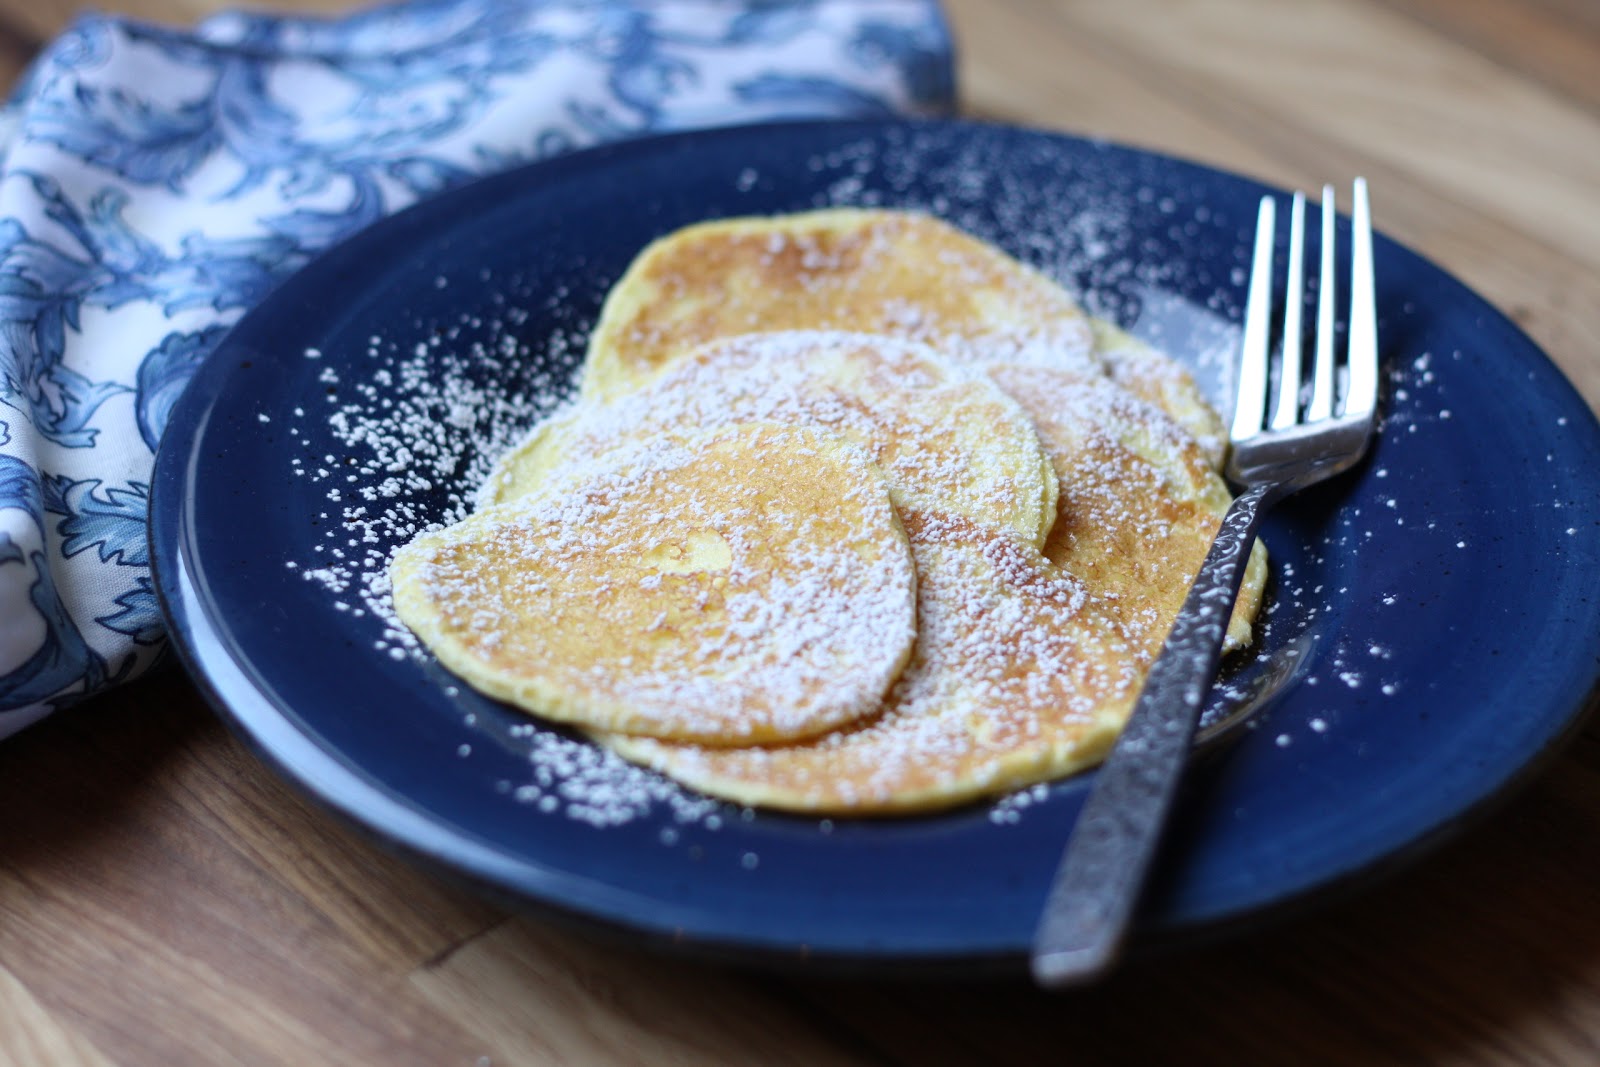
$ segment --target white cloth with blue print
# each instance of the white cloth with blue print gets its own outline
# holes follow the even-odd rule
[[[329,20],[224,14],[184,33],[104,16],[84,18],[37,60],[0,118],[0,588],[0,736],[149,668],[164,652],[163,626],[151,583],[145,523],[153,455],[168,414],[192,371],[236,320],[281,280],[329,244],[426,195],[481,174],[608,140],[688,127],[788,118],[944,113],[954,104],[949,34],[935,0],[435,0]]]

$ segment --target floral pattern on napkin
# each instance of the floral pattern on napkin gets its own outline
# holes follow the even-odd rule
[[[708,125],[797,118],[946,113],[954,103],[949,32],[934,0],[442,0],[385,8],[332,20],[228,14],[186,33],[115,18],[85,17],[38,58],[0,121],[0,736],[145,670],[161,657],[166,639],[150,574],[145,525],[153,455],[169,413],[191,374],[243,312],[316,253],[389,213],[471,177],[619,138]]]

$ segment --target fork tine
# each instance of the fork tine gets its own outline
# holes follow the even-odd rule
[[[1272,429],[1286,428],[1297,424],[1301,397],[1302,363],[1302,340],[1304,226],[1305,198],[1303,193],[1296,192],[1292,202],[1279,385],[1277,403],[1270,425]]]
[[[1334,307],[1337,294],[1336,276],[1334,269],[1336,194],[1332,185],[1323,185],[1321,208],[1321,250],[1319,268],[1319,291],[1312,392],[1307,414],[1308,421],[1326,419],[1333,414],[1335,383],[1334,362]]]
[[[1351,298],[1348,332],[1348,386],[1343,414],[1350,416],[1365,416],[1375,409],[1377,397],[1377,367],[1378,363],[1375,283],[1369,198],[1366,179],[1357,177],[1353,186]]]
[[[1269,328],[1271,297],[1271,269],[1275,228],[1275,204],[1271,196],[1263,196],[1260,205],[1245,316],[1240,366],[1230,438],[1240,440],[1253,436],[1261,430],[1265,415],[1268,380]]]

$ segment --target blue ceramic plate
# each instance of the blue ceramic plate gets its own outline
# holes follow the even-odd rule
[[[1259,185],[1215,170],[1102,143],[978,124],[793,124],[682,135],[603,148],[483,180],[382,222],[308,267],[244,320],[199,373],[173,414],[156,468],[153,525],[159,586],[182,657],[214,701],[272,766],[382,839],[509,898],[702,951],[859,964],[1020,963],[1087,777],[945,814],[888,821],[821,820],[765,814],[704,801],[469,692],[401,639],[380,581],[384,557],[418,525],[456,516],[491,458],[566,390],[604,293],[648,240],[697,219],[840,204],[913,206],[950,218],[1058,277],[1094,308],[1189,360],[1220,395],[1234,342]],[[1200,761],[1138,929],[1146,947],[1269,912],[1408,858],[1524,775],[1573,730],[1597,682],[1600,431],[1582,399],[1516,327],[1447,274],[1383,238],[1376,248],[1387,415],[1369,463],[1282,506],[1265,531],[1276,569],[1261,647],[1226,680],[1220,705],[1275,691],[1270,708],[1219,757]]]

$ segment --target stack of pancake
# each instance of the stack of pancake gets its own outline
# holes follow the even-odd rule
[[[1048,780],[1097,762],[1114,741],[1231,498],[1219,474],[1222,427],[1187,373],[1171,360],[1083,311],[1058,284],[984,243],[926,214],[842,209],[692,225],[645,248],[609,295],[592,337],[578,399],[535,427],[481,487],[478,512],[458,526],[424,535],[398,553],[391,568],[397,612],[442,662],[475,687],[543,717],[579,725],[601,744],[709,794],[752,805],[830,814],[926,811]],[[1228,635],[1234,647],[1248,642],[1266,571],[1259,549],[1250,563]]]

